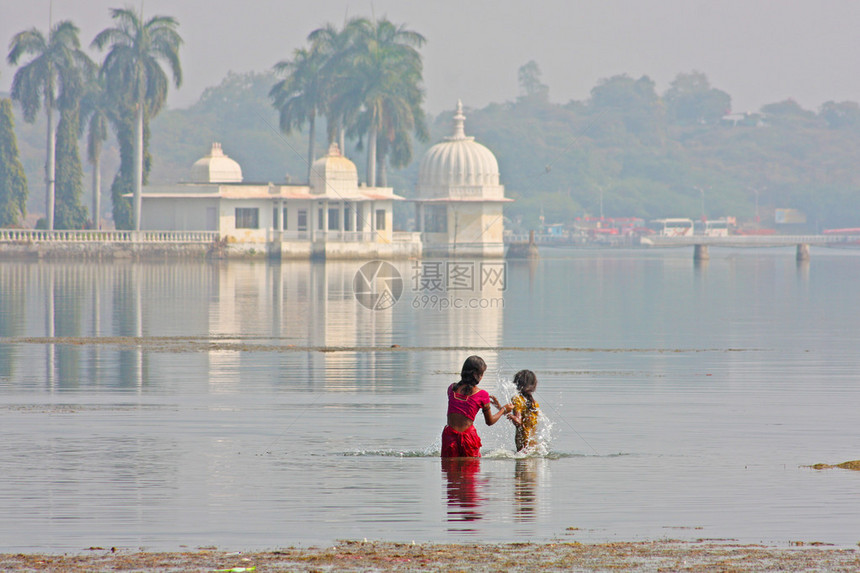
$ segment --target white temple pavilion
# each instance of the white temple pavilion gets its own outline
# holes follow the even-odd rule
[[[367,258],[468,257],[503,257],[503,204],[512,200],[505,198],[496,158],[490,150],[465,135],[462,104],[458,102],[452,136],[428,149],[421,161],[415,199],[417,232],[394,232],[393,204],[405,198],[393,193],[392,188],[359,186],[357,168],[333,143],[325,156],[313,162],[309,184],[245,183],[240,165],[225,154],[219,143],[213,143],[209,153],[192,165],[190,182],[144,186],[142,193],[141,230],[154,231],[215,231],[231,255],[267,254],[276,258],[362,259]]]
[[[453,123],[453,134],[429,149],[422,158],[419,170],[416,201],[417,209],[416,218],[422,237],[424,256],[504,257],[503,233],[504,229],[503,204],[512,200],[504,197],[504,186],[500,184],[498,161],[490,150],[465,134],[462,104],[459,100]]]

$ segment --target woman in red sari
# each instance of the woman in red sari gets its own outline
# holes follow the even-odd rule
[[[447,391],[448,401],[447,424],[443,430],[441,457],[480,457],[480,448],[482,444],[473,423],[478,411],[483,411],[485,421],[488,426],[495,424],[501,417],[511,412],[514,407],[510,404],[500,405],[496,397],[490,395],[485,391],[477,388],[486,369],[486,364],[483,359],[477,356],[469,356],[462,367],[460,381],[450,385]],[[494,414],[490,409],[491,403],[498,409]]]

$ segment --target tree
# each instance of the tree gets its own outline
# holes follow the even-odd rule
[[[26,213],[26,204],[28,193],[26,177],[20,160],[14,128],[14,124],[11,100],[5,98],[0,101],[0,227],[6,227],[19,224]]]
[[[668,116],[679,124],[712,124],[716,123],[731,110],[731,96],[725,92],[711,87],[705,74],[695,71],[688,74],[684,73],[678,74],[664,95]]]
[[[761,111],[766,117],[766,121],[771,124],[778,125],[810,125],[815,118],[815,113],[809,110],[805,110],[794,100],[790,98],[779,102],[768,104],[761,107]]]
[[[83,171],[79,153],[78,142],[80,131],[78,105],[71,108],[63,110],[57,127],[56,144],[56,188],[55,229],[83,229],[87,220],[87,209],[81,205]]]
[[[114,128],[119,149],[120,165],[110,187],[113,220],[118,229],[134,229],[134,211],[133,204],[128,196],[133,195],[135,187],[135,171],[137,167],[136,152],[136,113],[133,105],[126,101],[116,103],[116,109],[111,112],[110,122]],[[149,137],[149,131],[145,126],[143,140],[143,157],[142,176],[148,175],[151,162],[150,155],[148,151]]]
[[[601,81],[591,91],[590,107],[592,111],[621,119],[626,131],[634,135],[643,142],[650,144],[663,139],[664,111],[660,99],[655,90],[655,83],[646,75],[636,80],[626,75],[619,75]]]
[[[18,69],[13,79],[11,93],[12,98],[22,106],[25,121],[32,123],[38,111],[44,106],[47,121],[47,148],[45,168],[46,194],[46,220],[48,229],[54,229],[55,175],[55,128],[53,120],[53,111],[59,99],[76,97],[72,95],[79,90],[82,80],[81,72],[91,61],[80,48],[77,27],[69,21],[62,21],[52,28],[47,39],[38,29],[34,28],[16,34],[13,38],[7,60],[12,65],[17,65],[23,56],[32,55],[32,59]]]
[[[413,86],[399,86],[406,91],[399,97],[390,97],[383,108],[382,125],[376,141],[377,171],[377,185],[384,187],[388,185],[386,164],[390,164],[394,168],[406,167],[411,161],[413,156],[413,147],[411,134],[415,133],[419,141],[426,142],[429,138],[429,132],[426,125],[425,115],[420,105],[409,103],[420,101],[420,97],[412,92]],[[390,95],[398,96],[397,91]]]
[[[80,117],[82,129],[86,125],[87,159],[92,167],[92,192],[93,196],[92,213],[92,228],[100,230],[101,212],[101,181],[100,158],[103,145],[108,135],[108,124],[111,111],[115,106],[104,86],[103,78],[93,76],[87,84],[81,104]]]
[[[857,102],[849,101],[838,102],[833,101],[829,101],[821,105],[820,115],[826,122],[829,128],[836,129],[860,126],[860,106]]]
[[[168,65],[172,74],[174,85],[178,88],[182,81],[182,72],[179,57],[179,49],[183,41],[177,31],[178,23],[174,18],[166,16],[155,16],[144,22],[142,14],[137,14],[131,9],[112,9],[111,13],[116,25],[100,32],[92,42],[99,50],[110,47],[101,68],[106,87],[116,97],[124,100],[129,104],[120,108],[122,113],[134,112],[134,128],[133,151],[134,155],[133,188],[134,195],[133,210],[133,228],[139,231],[141,220],[141,192],[144,179],[144,133],[148,127],[148,120],[158,114],[166,100],[169,82],[167,76],[161,66],[162,61]]]
[[[533,59],[519,68],[518,73],[518,82],[525,99],[533,99],[544,102],[548,101],[548,95],[549,87],[541,82],[541,71],[537,63]]]
[[[78,142],[81,132],[79,116],[82,97],[89,78],[94,78],[96,71],[95,65],[87,58],[76,67],[75,74],[74,89],[65,89],[57,101],[60,112],[60,119],[57,127],[55,157],[56,169],[54,218],[56,229],[83,229],[87,219],[87,209],[81,205],[81,197],[83,190],[83,173]]]
[[[279,123],[281,130],[288,134],[294,129],[300,129],[307,122],[309,127],[309,138],[307,160],[307,176],[309,182],[312,165],[315,159],[314,153],[315,141],[315,121],[317,116],[324,108],[326,93],[326,83],[321,72],[326,59],[324,53],[315,45],[308,49],[296,49],[292,60],[284,60],[275,65],[275,71],[280,74],[286,74],[286,78],[275,84],[269,94],[273,104],[279,113]]]
[[[417,50],[427,41],[421,34],[396,25],[386,19],[371,22],[363,18],[355,23],[355,43],[351,58],[354,74],[350,82],[351,91],[362,109],[350,131],[367,139],[367,184],[374,187],[377,183],[376,170],[380,136],[388,141],[388,146],[381,147],[381,161],[385,160],[386,154],[399,135],[408,139],[413,131],[421,137],[427,137],[427,127],[421,107],[424,96],[422,83],[423,66],[420,54]]]
[[[354,51],[355,39],[362,21],[356,17],[347,22],[342,30],[338,30],[334,25],[330,24],[315,30],[308,35],[308,39],[324,58],[320,73],[323,84],[323,106],[327,121],[328,143],[337,142],[342,151],[345,146],[345,133],[346,125],[354,121],[361,105],[349,92],[352,67],[350,58]]]

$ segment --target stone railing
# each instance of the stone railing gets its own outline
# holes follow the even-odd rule
[[[0,229],[0,243],[133,243],[151,243],[194,244],[213,243],[219,239],[219,233],[215,231],[110,231],[84,230],[53,230],[13,229]]]
[[[376,242],[376,233],[372,231],[312,231],[312,239],[318,241],[349,242]]]

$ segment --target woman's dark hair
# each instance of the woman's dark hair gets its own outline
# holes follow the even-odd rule
[[[514,375],[514,382],[518,390],[531,400],[531,392],[537,384],[537,378],[534,372],[530,370],[521,370]]]
[[[466,384],[473,387],[479,383],[487,367],[485,362],[481,357],[474,355],[467,358],[464,363],[461,372],[461,377],[460,384]]]

